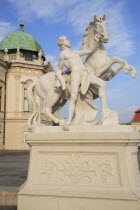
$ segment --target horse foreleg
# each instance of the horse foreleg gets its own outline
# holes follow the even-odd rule
[[[113,60],[117,61],[115,63],[118,61],[119,62],[121,62],[116,65],[116,66],[108,68],[107,71],[103,72],[103,74],[99,77],[102,79],[108,81],[112,79],[121,69],[127,74],[130,73],[131,76],[135,78],[137,73],[136,72],[135,68],[127,63],[127,62],[120,59],[116,57],[113,57]]]
[[[104,80],[109,81],[122,69],[122,64],[118,63],[120,64],[115,65],[117,66],[111,67],[100,77],[100,78]]]
[[[43,106],[44,104],[44,109],[43,111],[47,118],[48,116],[53,122],[57,124],[59,123],[59,119],[52,114],[52,108],[57,102],[59,100],[60,94],[55,94],[51,92],[49,92],[44,99]]]
[[[48,117],[56,124],[60,123],[59,122],[59,119],[54,116],[53,115],[51,112],[51,110],[52,108],[48,106],[46,108],[45,106],[44,113],[47,117]]]
[[[52,99],[52,95],[47,95],[49,96],[45,98],[44,101],[44,114],[48,117],[56,124],[63,125],[65,122],[65,120],[61,118],[60,120],[58,116],[59,115],[55,116],[51,113],[56,111],[56,107],[61,107],[59,104],[59,100],[58,102],[60,95],[56,94],[58,95],[53,96],[53,97]]]
[[[126,73],[130,73],[132,77],[133,76],[135,79],[136,75],[136,71],[134,67],[130,65],[125,61],[117,57],[113,57],[112,59],[116,62],[114,63],[118,63],[122,64],[122,70]]]
[[[61,120],[65,120],[64,119],[59,113],[59,110],[66,104],[67,100],[68,99],[63,100],[60,104],[59,101],[52,107],[52,112],[54,116]]]
[[[124,60],[120,59],[119,58],[114,56],[114,57],[111,58],[106,61],[108,62],[101,64],[103,65],[100,65],[95,68],[95,72],[96,76],[100,77],[101,78],[106,76],[104,75],[108,76],[105,74],[108,74],[108,69],[115,63],[120,63],[120,66],[123,67],[126,63]]]

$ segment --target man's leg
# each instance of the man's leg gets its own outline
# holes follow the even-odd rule
[[[93,85],[97,85],[99,88],[99,92],[98,92],[100,100],[102,107],[102,111],[105,112],[108,108],[106,102],[106,96],[105,89],[106,85],[104,81],[96,76],[94,75],[91,81],[92,86]]]
[[[72,72],[71,75],[71,85],[70,94],[70,98],[68,112],[68,119],[67,123],[70,124],[72,121],[72,119],[74,115],[76,102],[78,94],[78,92],[80,84],[81,77],[80,76],[80,72]]]

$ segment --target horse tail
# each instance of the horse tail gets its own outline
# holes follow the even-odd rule
[[[31,130],[34,124],[35,126],[37,123],[37,118],[39,110],[38,104],[36,103],[34,91],[36,82],[32,82],[34,83],[31,83],[27,89],[27,98],[29,105],[30,108],[32,113],[28,121],[28,129]]]

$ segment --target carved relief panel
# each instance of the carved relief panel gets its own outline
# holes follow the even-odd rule
[[[116,186],[120,185],[120,178],[118,172],[118,158],[116,154],[109,154],[83,153],[67,153],[69,154],[61,153],[62,154],[56,153],[42,153],[40,157],[41,157],[39,161],[40,170],[37,172],[41,182],[40,184],[53,185],[80,185],[107,186],[111,185]]]

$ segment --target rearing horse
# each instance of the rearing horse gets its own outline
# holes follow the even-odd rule
[[[109,58],[103,44],[104,43],[108,42],[108,34],[106,28],[106,23],[105,21],[106,15],[98,17],[94,16],[94,20],[90,22],[89,26],[87,27],[85,32],[82,47],[83,45],[83,49],[87,49],[91,48],[94,43],[96,37],[97,47],[93,53],[88,56],[85,56],[83,60],[83,64],[88,71],[94,73],[98,77],[106,81],[111,80],[122,68],[125,73],[130,73],[134,78],[136,75],[136,69],[132,66],[127,64],[127,62],[119,58],[115,57]],[[31,84],[28,88],[27,92],[28,98],[29,103],[32,109],[32,114],[29,120],[29,128],[31,129],[33,124],[37,124],[37,116],[40,116],[41,111],[36,104],[35,98],[33,96],[33,90],[36,90],[37,95],[43,100],[43,112],[46,116],[50,118],[56,123],[63,124],[63,120],[58,113],[61,107],[63,106],[70,95],[69,87],[70,85],[69,81],[70,75],[64,73],[64,77],[67,82],[66,89],[62,91],[62,87],[56,87],[56,79],[55,72],[51,72],[42,76],[35,82]],[[91,104],[91,102],[98,94],[99,89],[96,85],[94,86],[90,84],[90,81],[85,79],[85,84],[89,85],[87,88],[89,87],[88,91],[86,95],[81,97],[80,91],[78,99],[81,103],[87,103],[91,107],[89,112],[84,116],[86,122],[91,121],[91,117],[94,115],[91,110],[97,111],[94,105]],[[78,102],[77,103],[77,113],[79,114],[75,114],[76,118],[78,115],[78,120],[83,119],[83,113],[79,113]],[[84,104],[85,114],[87,110],[87,106]],[[114,67],[110,67],[115,63],[119,63]],[[91,94],[91,91],[97,95]],[[76,113],[76,109],[75,112]]]
[[[136,75],[136,71],[134,67],[130,65],[127,64],[127,62],[119,58],[114,56],[115,57],[110,58],[107,54],[106,50],[103,44],[103,43],[107,43],[108,41],[109,36],[106,30],[106,23],[105,21],[106,15],[105,15],[97,17],[95,15],[93,21],[90,22],[89,26],[87,26],[82,44],[83,49],[90,49],[94,43],[94,38],[95,34],[98,34],[100,37],[99,41],[99,45],[97,49],[94,53],[89,56],[85,56],[83,61],[85,66],[90,72],[94,72],[96,76],[97,76],[104,80],[108,81],[112,79],[122,68],[125,73],[130,73],[135,79]],[[114,63],[118,63],[116,66],[112,67],[111,67]]]

